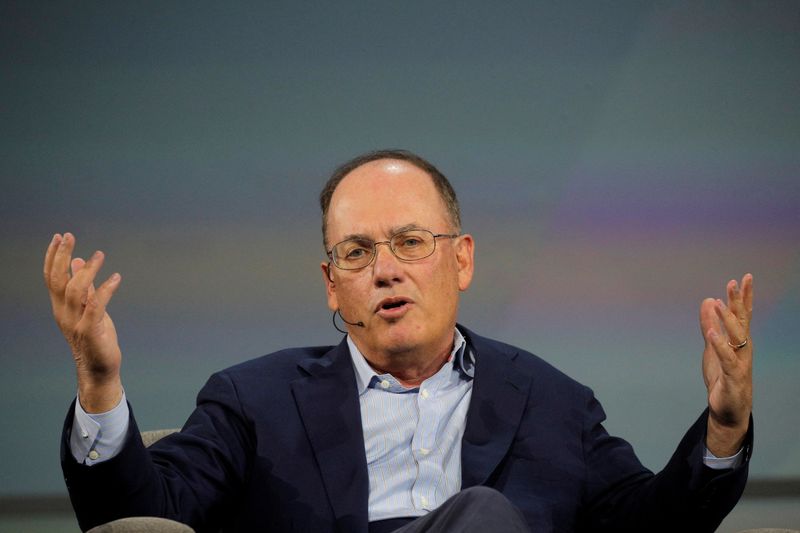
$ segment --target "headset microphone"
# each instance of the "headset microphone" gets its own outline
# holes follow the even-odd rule
[[[347,332],[339,328],[335,321],[337,313],[341,320],[348,325],[360,327],[366,327],[362,321],[354,322],[349,322],[342,316],[341,312],[338,308],[333,314],[332,319],[334,327],[339,331],[346,334]]]

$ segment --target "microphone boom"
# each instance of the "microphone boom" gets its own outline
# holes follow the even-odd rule
[[[334,327],[339,331],[346,334],[347,332],[338,327],[336,323],[336,319],[337,313],[341,320],[348,325],[360,327],[366,327],[362,321],[354,322],[350,322],[344,318],[339,309],[337,309],[333,314],[332,319]]]

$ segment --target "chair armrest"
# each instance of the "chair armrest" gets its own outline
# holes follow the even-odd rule
[[[195,533],[192,528],[184,524],[175,521],[162,518],[150,517],[130,517],[116,520],[97,526],[87,531],[87,533]]]

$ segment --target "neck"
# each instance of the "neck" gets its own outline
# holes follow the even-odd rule
[[[437,373],[448,360],[453,349],[454,337],[451,333],[446,341],[434,349],[393,352],[384,354],[371,352],[362,349],[354,339],[359,350],[372,368],[379,374],[389,373],[405,387],[410,388],[418,387],[424,381]]]
[[[379,374],[388,373],[392,375],[402,385],[407,388],[414,388],[420,386],[422,382],[437,373],[447,361],[450,355],[451,349],[446,350],[427,360],[416,362],[394,361],[388,361],[383,364],[376,364],[369,358],[365,357],[372,368]]]

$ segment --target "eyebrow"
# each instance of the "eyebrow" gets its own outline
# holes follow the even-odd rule
[[[390,228],[389,230],[389,234],[392,235],[409,231],[422,229],[421,225],[416,223],[410,223],[402,226]],[[376,242],[373,238],[365,234],[361,233],[346,234],[341,242],[349,240],[362,240]]]

